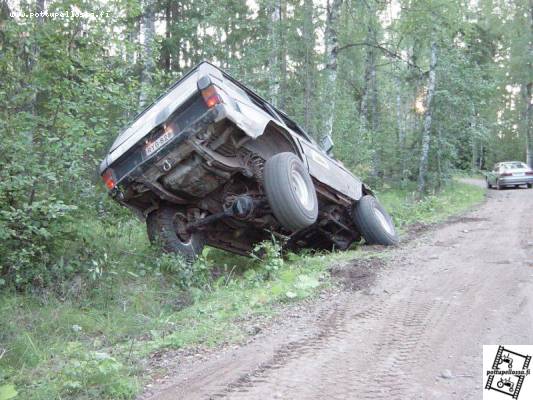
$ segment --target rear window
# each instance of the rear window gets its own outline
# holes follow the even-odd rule
[[[502,165],[503,168],[506,169],[510,170],[511,169],[523,169],[528,168],[526,164],[519,162],[515,162],[513,163],[507,163]]]

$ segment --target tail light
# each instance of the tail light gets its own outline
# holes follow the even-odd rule
[[[531,176],[533,176],[533,171],[528,171],[524,174]]]
[[[199,79],[197,85],[206,104],[208,108],[211,108],[218,104],[224,103],[223,102],[222,98],[216,87],[212,82],[210,77],[206,75]]]
[[[510,173],[506,172],[507,173],[501,173],[500,176],[511,176],[514,174]]]
[[[103,174],[102,173],[102,178],[107,188],[110,190],[114,189],[116,185],[116,182],[112,169],[108,168],[110,169],[105,170]]]
[[[218,104],[222,103],[222,99],[214,85],[211,85],[201,91],[202,95],[203,98],[208,108],[211,108]]]

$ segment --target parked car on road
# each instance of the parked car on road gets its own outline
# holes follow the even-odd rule
[[[499,190],[505,187],[509,187],[511,186],[516,188],[521,185],[525,185],[530,189],[533,185],[533,170],[525,163],[518,161],[507,161],[495,164],[493,170],[487,173],[486,177],[487,187],[490,188],[495,188]]]
[[[181,253],[188,259],[194,258],[206,244],[241,254],[248,254],[256,243],[271,238],[272,234],[282,239],[288,248],[345,249],[362,237],[370,244],[394,245],[399,241],[392,219],[373,194],[372,190],[331,156],[332,140],[327,136],[320,146],[292,119],[248,88],[212,64],[203,62],[189,72],[139,115],[116,139],[100,166],[101,175],[113,198],[146,219],[149,238],[161,244],[165,251]]]

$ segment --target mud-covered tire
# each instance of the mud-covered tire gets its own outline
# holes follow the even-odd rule
[[[163,206],[149,214],[146,220],[148,236],[152,244],[160,246],[164,252],[181,254],[188,263],[193,262],[201,253],[205,243],[203,236],[199,233],[183,233],[179,234],[180,231],[184,231],[184,225],[179,217],[183,215],[178,208],[167,206]]]
[[[354,204],[353,211],[353,220],[358,230],[368,244],[391,245],[396,245],[399,241],[399,237],[396,231],[391,217],[374,196],[366,195]]]
[[[263,184],[270,207],[274,215],[284,228],[294,232],[307,227],[315,223],[318,215],[318,202],[315,188],[311,178],[307,170],[301,161],[295,154],[288,152],[284,152],[275,155],[266,161],[263,174],[264,178]]]

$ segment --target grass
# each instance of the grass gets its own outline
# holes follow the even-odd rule
[[[105,226],[95,222],[87,222],[82,228],[101,250],[101,254],[90,254],[91,269],[87,275],[62,288],[60,296],[43,291],[30,294],[7,292],[0,295],[0,399],[132,399],[142,386],[144,378],[142,364],[149,354],[162,349],[176,349],[197,346],[212,346],[239,341],[246,337],[245,325],[235,321],[256,316],[274,316],[279,309],[279,304],[296,301],[313,296],[322,288],[331,284],[327,270],[332,262],[360,257],[360,250],[356,249],[341,253],[279,257],[279,248],[274,244],[265,244],[266,259],[260,260],[236,256],[209,248],[191,270],[175,269],[180,261],[170,257],[157,257],[148,246],[142,226],[134,222]],[[484,199],[484,189],[454,181],[440,192],[416,201],[413,190],[384,190],[377,195],[390,212],[401,232],[414,223],[434,223],[466,210]]]

